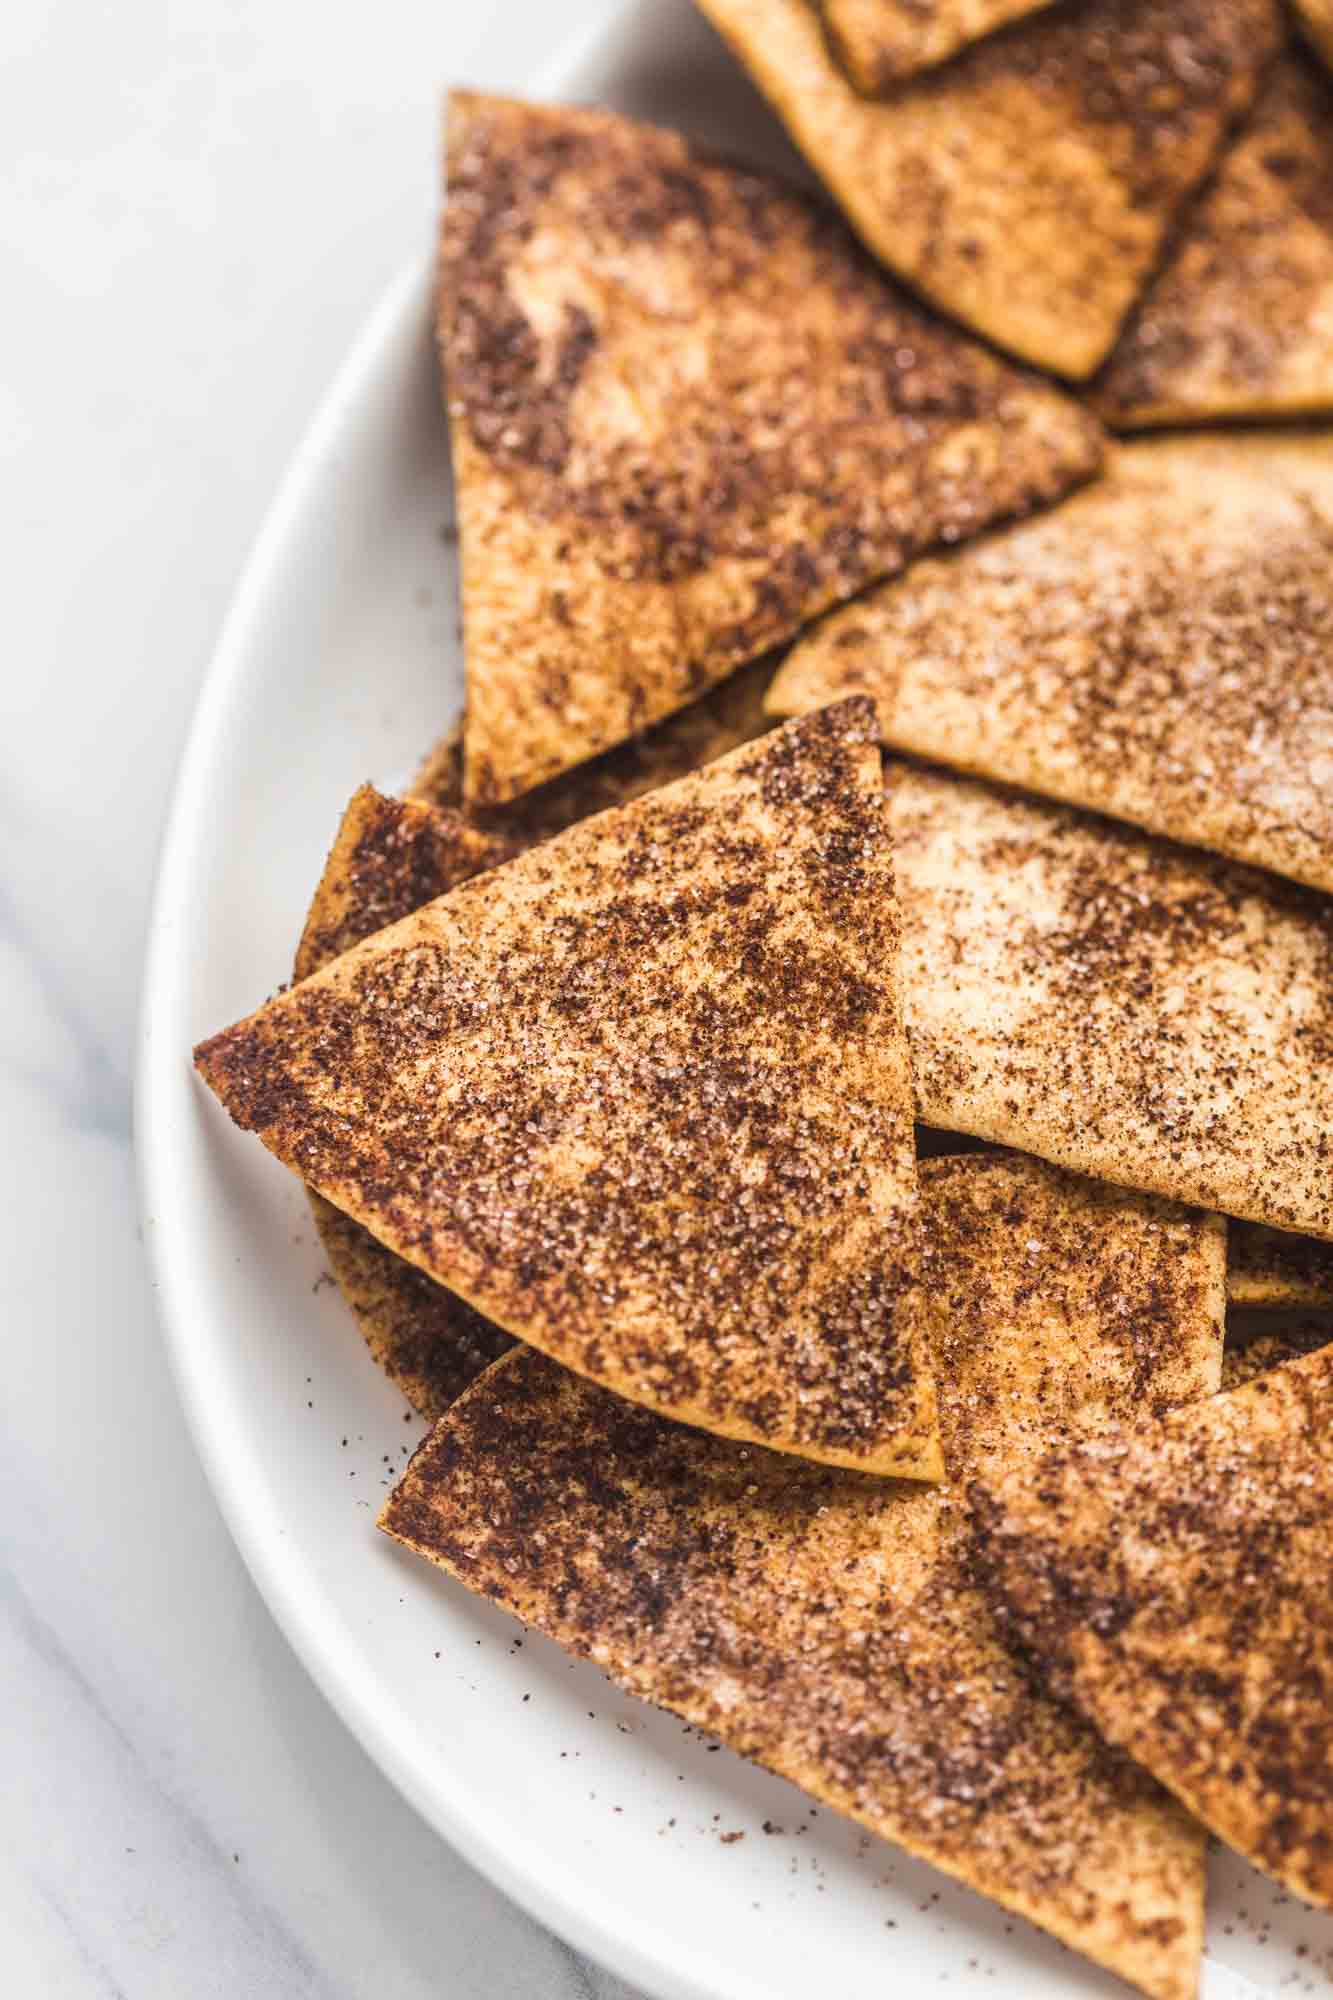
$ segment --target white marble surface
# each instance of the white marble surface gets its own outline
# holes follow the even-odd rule
[[[355,10],[300,0],[124,0],[120,6],[9,0],[0,13],[0,509],[5,526],[4,641],[0,659],[0,1201],[7,1347],[0,1461],[0,1693],[7,1723],[0,1803],[0,1993],[15,2000],[470,1996],[608,2000],[621,1989],[509,1906],[401,1803],[322,1703],[248,1583],[198,1469],[169,1379],[137,1236],[129,1119],[130,1049],[153,860],[177,751],[229,592],[273,485],[357,324],[429,226],[438,82],[520,83],[600,9],[586,0],[385,1]]]

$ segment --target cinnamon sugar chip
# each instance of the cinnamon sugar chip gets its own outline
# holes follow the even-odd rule
[[[825,32],[835,56],[857,89],[870,97],[889,91],[920,71],[938,65],[972,43],[1046,4],[1050,0],[819,0]]]
[[[465,824],[457,814],[386,797],[364,784],[348,805],[309,910],[296,957],[296,979],[309,976],[370,935],[506,857],[507,847],[492,835]],[[476,1375],[512,1344],[510,1337],[445,1288],[384,1246],[368,1231],[314,1191],[308,1189],[311,1210],[330,1271],[355,1318],[373,1358],[422,1416],[437,1417]]]
[[[924,1477],[939,1476],[934,1396],[918,1333],[912,1096],[896,986],[898,918],[873,716],[868,702],[847,702],[749,744],[696,775],[580,824],[380,933],[197,1051],[197,1066],[233,1115],[330,1200],[502,1326],[615,1389],[684,1420],[831,1461]]]
[[[1097,368],[1154,268],[1183,203],[1210,169],[1234,120],[1245,111],[1279,39],[1281,16],[1275,0],[1067,0],[967,49],[948,66],[917,78],[880,103],[862,98],[836,65],[810,0],[697,0],[763,90],[866,244],[934,303],[1021,357],[1077,379]]]
[[[858,691],[876,698],[884,741],[900,749],[1120,817],[1330,890],[1333,882],[1333,435],[1280,431],[1269,435],[1164,438],[1118,449],[1104,478],[1051,513],[914,568],[828,620],[789,654],[769,694],[775,713],[794,713]]]
[[[364,786],[351,802],[311,907],[297,962],[297,978],[304,977],[352,945],[526,846],[612,804],[624,802],[711,760],[772,727],[761,703],[772,667],[761,661],[635,740],[504,807],[461,820],[461,728],[443,739],[415,777],[407,799],[400,803]],[[477,1373],[511,1344],[510,1337],[313,1191],[309,1199],[331,1274],[352,1310],[374,1358],[422,1415],[437,1417]]]
[[[1243,133],[1224,160],[1214,184],[1187,219],[1176,247],[1117,346],[1095,388],[1099,413],[1120,429],[1221,419],[1286,417],[1333,412],[1333,79],[1294,49],[1277,64]]]
[[[831,209],[761,172],[721,161],[673,134],[602,111],[542,107],[462,93],[451,98],[440,272],[440,333],[458,499],[467,680],[463,789],[469,806],[498,805],[644,729],[917,551],[1055,497],[1098,465],[1101,434],[1088,414],[933,319],[880,273]]]
[[[417,1453],[381,1518],[388,1532],[612,1677],[801,1785],[817,1798],[1037,1923],[1162,2000],[1193,2000],[1203,1917],[1203,1836],[1157,1786],[1044,1696],[1004,1641],[972,1579],[967,1524],[957,1485],[929,1489],[804,1463],[672,1425],[524,1351],[501,1362],[470,1390]],[[928,1160],[921,1169],[928,1331],[939,1384],[946,1459],[954,1482],[995,1457],[1005,1464],[1069,1427],[1078,1432],[1216,1388],[1221,1355],[1223,1245],[1220,1221],[1096,1185],[1027,1159],[973,1156]]]
[[[890,808],[902,926],[902,983],[918,1109],[925,1123],[1014,1145],[1083,1172],[1277,1227],[1333,1239],[1333,903],[1309,890],[1079,812],[944,774],[901,766],[890,775]]]
[[[1333,1346],[1259,1374],[1238,1389],[1134,1430],[1058,1447],[1032,1467],[987,1474],[974,1485],[983,1571],[1013,1627],[1065,1692],[1107,1737],[1163,1781],[1210,1829],[1298,1896],[1333,1907],[1333,1594],[1329,1588],[1329,1551],[1333,1536]]]

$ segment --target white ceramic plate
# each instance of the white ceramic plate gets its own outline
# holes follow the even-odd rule
[[[231,1129],[190,1072],[191,1043],[244,1013],[288,977],[294,940],[343,803],[362,778],[395,785],[456,713],[461,697],[447,456],[428,323],[425,267],[397,283],[361,337],[300,452],[256,546],[198,707],[164,847],[146,978],[138,1111],[145,1218],[181,1391],[200,1451],[232,1530],[260,1589],[314,1677],[374,1758],[438,1830],[541,1919],[651,1994],[691,2000],[776,2000],[948,1988],[1014,2000],[1124,1990],[1033,1930],[804,1801],[797,1792],[627,1697],[388,1543],[372,1526],[384,1488],[421,1428],[373,1367],[322,1266],[299,1186],[255,1144]],[[516,70],[515,89],[599,101],[678,125],[754,157],[791,162],[782,136],[684,0],[643,0],[540,88]],[[1301,1985],[1333,1942],[1333,1932],[1234,1861],[1214,1865],[1209,1996]]]

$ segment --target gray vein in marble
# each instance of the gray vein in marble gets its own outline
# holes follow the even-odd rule
[[[93,1957],[66,1901],[43,1879],[34,1879],[33,1888],[40,1901],[55,1919],[82,1967],[96,1983],[97,1992],[109,2000],[133,2000],[127,1991],[104,1964]]]
[[[595,1985],[591,1966],[585,1961],[562,1939],[553,1935],[553,1942],[570,1975],[570,1988],[571,2000],[602,2000]]]
[[[251,1892],[249,1880],[198,1815],[151,1771],[130,1732],[106,1704],[100,1692],[67,1649],[57,1632],[38,1615],[12,1571],[0,1571],[0,1609],[25,1650],[46,1668],[48,1687],[53,1676],[61,1680],[81,1711],[132,1770],[133,1778],[166,1811],[177,1838],[190,1849],[208,1880],[236,1907],[246,1926],[245,1933],[267,1966],[281,1975],[283,1993],[329,1996],[336,1990],[264,1900]],[[33,1878],[38,1892],[74,1938],[85,1961],[96,1967],[99,1977],[117,1991],[113,1974],[94,1949],[72,1908],[40,1873]]]

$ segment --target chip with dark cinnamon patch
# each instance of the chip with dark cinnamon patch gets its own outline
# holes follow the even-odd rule
[[[1152,271],[1183,204],[1211,167],[1234,120],[1246,110],[1280,37],[1281,14],[1274,0],[1067,0],[967,49],[946,67],[916,78],[879,103],[860,96],[834,62],[811,0],[696,0],[757,82],[868,246],[935,304],[1024,359],[1078,379],[1101,364]]]
[[[1315,63],[1292,50],[1276,66],[1245,129],[1222,163],[1215,181],[1189,217],[1163,270],[1154,281],[1095,386],[1095,404],[1107,421],[1123,429],[1241,417],[1256,419],[1324,414],[1333,409],[1333,83]]]
[[[294,977],[302,981],[375,932],[394,923],[424,903],[508,858],[509,848],[504,839],[467,823],[458,813],[434,808],[420,801],[392,799],[366,783],[356,791],[345,810],[309,908],[295,957]]]
[[[902,929],[902,987],[919,1117],[926,1123],[1012,1145],[1080,1171],[1272,1226],[1333,1239],[1333,902],[1313,891],[1078,811],[935,771],[898,766],[890,774],[890,811]]]
[[[1054,498],[1097,467],[1101,434],[1087,413],[942,324],[886,280],[830,207],[759,171],[727,163],[672,134],[603,111],[542,107],[460,93],[451,98],[438,308],[459,516],[467,687],[462,783],[468,806],[501,804],[649,726],[917,551]]]
[[[1048,514],[921,564],[830,618],[789,654],[767,697],[775,713],[795,713],[856,692],[875,697],[886,744],[1130,821],[1333,891],[1333,435],[1298,432],[1155,439],[1116,450],[1104,478]]]
[[[1329,1549],[1333,1534],[1333,1349],[1327,1346],[1257,1376],[1237,1389],[1139,1428],[1056,1448],[1032,1466],[985,1474],[973,1485],[983,1573],[1013,1628],[1066,1694],[1104,1735],[1162,1781],[1215,1833],[1298,1896],[1333,1907],[1333,1594],[1329,1587]]]
[[[972,1579],[968,1526],[957,1483],[979,1464],[1010,1461],[1052,1437],[1215,1391],[1222,1349],[1223,1237],[1220,1221],[1074,1178],[1030,1159],[974,1155],[922,1163],[925,1291],[950,1486],[929,1489],[806,1464],[666,1423],[526,1352],[498,1364],[456,1405],[417,1454],[381,1517],[388,1532],[640,1694],[802,1785],[815,1796],[1035,1922],[1161,2000],[1193,2000],[1203,1924],[1203,1837],[1154,1784],[1044,1695],[1004,1641]]]
[[[970,44],[1046,4],[1051,0],[819,0],[825,31],[835,55],[857,90],[872,97],[888,91],[922,70],[936,66]]]
[[[912,1097],[896,980],[898,925],[887,820],[870,704],[849,701],[772,734],[682,781],[574,827],[380,933],[197,1051],[197,1065],[233,1116],[324,1195],[500,1325],[616,1389],[680,1419],[830,1461],[922,1477],[939,1476],[933,1390],[918,1328]]]

